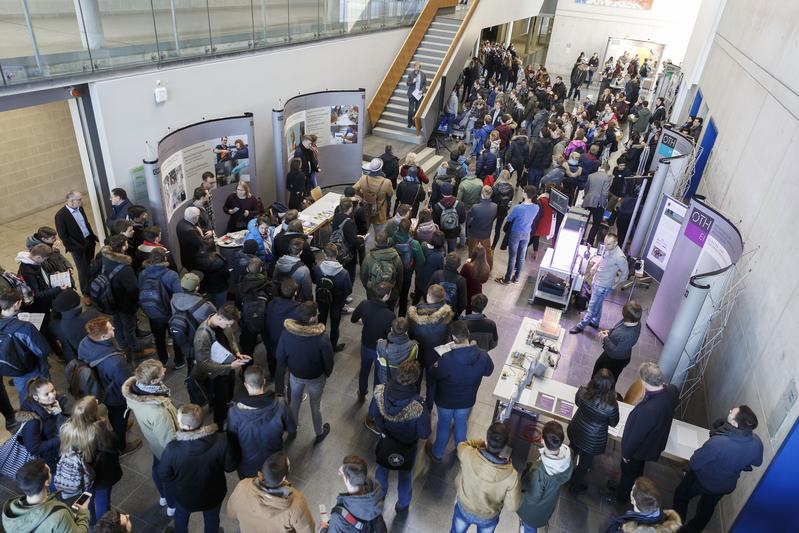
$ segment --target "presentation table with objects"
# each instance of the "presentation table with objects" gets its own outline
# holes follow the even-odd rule
[[[522,322],[493,393],[496,401],[495,413],[515,399],[515,407],[535,412],[546,417],[568,424],[576,411],[575,398],[578,387],[553,379],[553,373],[564,354],[560,354],[565,328],[561,328],[559,339],[541,338],[536,334],[539,324],[538,320],[526,317]],[[679,462],[687,462],[691,456],[709,437],[709,430],[678,420],[674,419],[663,456]],[[608,434],[615,440],[621,440],[625,423],[635,405],[619,402],[620,421],[618,425],[609,429]],[[535,364],[539,351],[544,355],[537,358],[544,364],[545,369],[540,377],[533,377],[531,382],[517,395],[519,385],[526,377],[531,364]],[[534,340],[542,341],[547,348],[543,349],[533,344]]]

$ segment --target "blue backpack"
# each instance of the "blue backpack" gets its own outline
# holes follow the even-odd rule
[[[410,242],[404,243],[397,243],[393,246],[397,251],[402,261],[404,268],[405,272],[411,271],[414,266],[414,262],[413,251]]]
[[[445,302],[449,305],[455,310],[455,306],[458,301],[458,288],[456,283],[449,281],[440,281],[438,285],[441,285],[445,292]]]

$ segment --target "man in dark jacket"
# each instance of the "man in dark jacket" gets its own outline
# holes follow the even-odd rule
[[[463,203],[458,201],[453,194],[453,189],[451,183],[443,182],[439,189],[442,196],[438,202],[433,205],[433,219],[436,224],[444,233],[446,240],[448,252],[454,252],[457,239],[460,235],[460,226],[464,224],[466,220],[466,212]],[[457,222],[455,219],[455,214],[457,217]]]
[[[148,223],[148,214],[145,206],[138,205],[131,205],[128,211],[128,219],[132,222],[133,228],[133,233],[131,247],[135,250],[143,243],[144,239],[143,231]]]
[[[356,274],[356,267],[358,263],[358,253],[364,242],[363,234],[360,234],[360,230],[357,223],[353,217],[355,207],[353,202],[350,198],[342,197],[338,207],[335,212],[331,224],[332,231],[334,232],[341,228],[343,239],[343,245],[348,247],[349,258],[346,257],[347,253],[344,254],[344,261],[340,255],[338,259],[349,275],[351,283],[354,283]]]
[[[46,244],[37,244],[28,251],[22,251],[17,254],[16,259],[19,264],[18,273],[32,291],[34,296],[33,302],[29,305],[25,306],[24,310],[28,312],[43,313],[44,315],[40,330],[56,353],[62,355],[56,339],[51,330],[51,309],[53,299],[63,290],[67,288],[67,284],[63,282],[59,285],[51,284],[50,277],[43,269],[43,265],[52,253],[52,248]]]
[[[497,216],[497,205],[492,200],[493,189],[489,186],[484,186],[481,191],[481,200],[471,208],[467,216],[466,227],[468,238],[467,242],[469,256],[471,254],[478,243],[481,243],[486,251],[486,260],[491,268],[493,265],[493,251],[491,247],[491,233],[494,221]]]
[[[331,509],[328,522],[322,522],[319,533],[356,533],[368,527],[370,531],[388,531],[382,516],[383,504],[383,493],[379,483],[368,477],[367,464],[364,459],[356,455],[350,455],[345,457],[337,473],[342,477],[347,491],[338,495],[335,506]]]
[[[407,454],[410,460],[401,465],[382,463],[379,451],[375,477],[381,486],[383,500],[388,490],[389,468],[398,472],[398,498],[395,508],[397,513],[407,512],[412,498],[413,468],[416,455],[416,442],[421,439],[427,439],[431,432],[429,412],[424,406],[424,400],[418,395],[416,386],[421,378],[421,367],[417,361],[411,360],[405,362],[395,369],[391,380],[387,383],[376,386],[370,409],[370,415],[374,421],[377,431],[389,438],[406,444],[413,443],[412,449]]]
[[[383,166],[382,169],[385,177],[391,181],[393,187],[396,189],[397,183],[397,178],[399,174],[399,160],[393,153],[393,149],[392,145],[386,145],[384,152],[380,157],[383,162]]]
[[[515,194],[514,188],[508,180],[510,175],[506,170],[499,174],[498,178],[493,187],[491,201],[497,205],[496,221],[494,231],[494,235],[491,246],[492,254],[500,240],[502,226],[508,213]],[[523,187],[526,186],[526,181],[527,173],[519,175],[524,179],[517,179],[517,183]]]
[[[592,375],[596,374],[599,369],[604,368],[610,370],[617,382],[623,370],[630,363],[633,348],[637,342],[640,335],[641,325],[642,308],[635,300],[631,300],[622,308],[622,320],[610,330],[603,330],[599,332],[599,338],[602,343],[603,351],[597,360],[592,371]]]
[[[378,340],[386,338],[395,317],[393,309],[388,303],[392,290],[392,285],[383,282],[374,287],[373,293],[369,298],[358,305],[351,316],[351,323],[363,322],[361,333],[361,362],[359,374],[358,395],[358,400],[363,402],[367,393],[369,373],[377,357],[376,349]],[[376,369],[373,384],[377,384]]]
[[[330,424],[322,422],[321,401],[325,383],[333,369],[333,349],[329,338],[325,333],[325,325],[318,323],[318,307],[313,301],[305,301],[296,310],[297,319],[287,318],[284,324],[285,330],[281,335],[277,350],[277,370],[275,386],[277,394],[283,395],[285,368],[289,369],[290,397],[290,407],[293,418],[297,421],[304,393],[308,393],[315,434],[315,444],[321,443],[330,432]]]
[[[437,284],[433,284],[427,289],[425,302],[409,308],[408,317],[410,324],[410,337],[418,342],[420,347],[419,353],[423,369],[429,368],[439,357],[434,348],[447,342],[448,338],[448,327],[453,318],[452,308],[446,304],[444,288]],[[430,384],[430,380],[428,380],[428,391]],[[433,397],[428,393],[427,398]]]
[[[133,374],[127,361],[115,344],[115,328],[110,322],[107,316],[102,315],[87,322],[85,328],[87,336],[81,341],[78,351],[78,358],[94,369],[98,377],[104,393],[103,404],[107,407],[109,420],[116,437],[116,442],[123,456],[141,447],[141,440],[137,439],[127,442],[126,436],[127,428],[127,404],[121,390],[124,384]]]
[[[20,320],[17,316],[23,303],[22,296],[16,289],[10,288],[0,289],[0,308],[2,312],[0,319],[0,331],[12,337],[18,352],[25,358],[27,366],[12,374],[0,368],[0,375],[11,375],[19,397],[25,399],[28,380],[38,376],[49,377],[49,364],[47,359],[52,350],[45,338],[31,322]],[[5,368],[8,365],[0,365]]]
[[[288,278],[281,281],[278,292],[267,305],[266,321],[267,337],[264,341],[267,354],[267,360],[274,360],[276,366],[276,358],[277,348],[284,329],[284,323],[286,319],[291,318],[297,319],[296,311],[301,302],[297,301],[295,297],[298,291],[298,285],[293,279]],[[271,376],[273,380],[276,374],[270,369]]]
[[[487,318],[483,312],[487,306],[488,298],[485,294],[476,294],[472,296],[471,303],[472,313],[467,314],[461,319],[465,321],[469,330],[469,335],[470,341],[475,342],[482,350],[489,351],[496,347],[498,342],[498,336],[496,324],[492,319]]]
[[[192,206],[186,208],[183,215],[183,219],[178,222],[176,228],[176,233],[179,245],[180,262],[183,268],[187,270],[195,270],[195,259],[202,249],[204,237],[202,229],[198,225],[201,212],[199,208]]]
[[[565,100],[568,92],[566,87],[561,76],[556,76],[556,82],[552,86],[551,90],[553,94],[557,96],[559,101]]]
[[[140,272],[142,263],[151,257],[152,252],[159,251],[165,254],[168,268],[177,271],[174,257],[171,253],[162,243],[162,232],[160,227],[154,225],[145,227],[142,231],[143,241],[135,250],[133,256],[133,266],[136,273]]]
[[[171,315],[181,312],[191,313],[195,333],[198,326],[216,311],[215,306],[197,292],[201,281],[197,274],[189,272],[184,274],[180,281],[181,292],[174,293],[170,303]],[[186,344],[181,345],[174,341],[173,346],[176,368],[181,368],[188,359],[190,373],[194,363],[194,346],[192,337]]]
[[[435,272],[431,277],[429,283],[429,287],[436,284],[441,286],[445,292],[445,302],[453,310],[455,318],[459,317],[466,308],[467,300],[467,286],[465,278],[458,273],[461,263],[460,256],[455,252],[449,252],[445,258],[443,269]]]
[[[398,316],[405,316],[407,311],[409,293],[412,282],[412,277],[415,270],[424,268],[426,260],[426,258],[419,241],[413,238],[411,228],[411,220],[407,218],[403,218],[399,223],[396,231],[389,241],[401,258],[404,269],[403,270],[402,286],[399,295]]]
[[[116,220],[125,220],[128,216],[128,209],[132,204],[128,197],[127,192],[121,188],[115,188],[111,190],[110,201],[112,207],[112,211],[109,215],[106,221],[107,228],[110,228]]]
[[[156,351],[151,347],[141,349],[136,334],[139,288],[135,273],[131,265],[132,260],[128,254],[128,242],[124,235],[115,235],[109,238],[109,244],[101,249],[102,261],[102,272],[110,277],[110,287],[113,298],[113,311],[114,327],[121,333],[117,338],[120,348],[127,353],[129,358],[143,358],[151,356]]]
[[[171,300],[173,295],[182,291],[178,274],[169,268],[167,257],[161,250],[153,250],[149,258],[143,264],[144,268],[139,275],[139,303],[148,320],[155,342],[157,355],[162,364],[166,365],[168,360],[167,339],[168,321],[171,314]]]
[[[660,494],[654,482],[645,477],[638,477],[635,481],[631,494],[626,501],[633,504],[633,509],[614,519],[605,530],[604,533],[619,533],[645,531],[652,531],[658,533],[676,533],[685,531],[680,516],[673,510],[661,508],[661,499]]]
[[[293,239],[301,239],[303,242],[303,247],[300,256],[301,261],[311,270],[316,264],[315,257],[311,249],[303,229],[302,220],[296,219],[289,222],[286,229],[275,236],[274,242],[273,257],[275,266],[278,260],[285,255],[290,254],[290,245]],[[275,270],[272,267],[270,271]]]
[[[370,222],[367,217],[360,197],[353,186],[347,186],[344,191],[344,197],[352,201],[353,207],[352,218],[355,222],[357,235],[364,236],[369,232]],[[358,264],[362,263],[365,257],[365,246],[361,240],[358,250]],[[340,210],[339,206],[336,211]]]
[[[237,286],[247,272],[247,269],[250,259],[257,258],[258,244],[254,239],[249,239],[244,241],[241,249],[236,251],[229,262],[231,267],[232,283]],[[241,294],[237,292],[237,297],[240,302]]]
[[[257,346],[259,334],[266,347],[268,340],[268,315],[267,311],[268,301],[267,295],[270,283],[263,271],[263,263],[259,257],[253,257],[249,262],[245,273],[237,285],[237,292],[240,296],[240,301],[242,313],[240,342],[243,353],[252,354]],[[267,364],[270,372],[270,376],[274,376],[276,369],[276,362],[274,358],[274,353],[267,350]]]
[[[528,175],[527,184],[538,187],[541,178],[545,172],[552,164],[552,160],[554,143],[551,137],[551,133],[548,127],[544,127],[540,133],[540,137],[533,141],[527,161]]]
[[[89,265],[94,257],[95,247],[99,240],[93,231],[82,205],[83,198],[81,192],[73,190],[68,192],[66,196],[66,205],[55,214],[55,226],[59,237],[64,244],[66,251],[72,254],[73,260],[78,271],[80,287],[84,295],[88,295],[88,290],[90,278],[90,270]]]
[[[352,284],[349,275],[343,267],[337,260],[338,250],[335,244],[328,243],[324,248],[325,259],[313,269],[312,275],[316,288],[315,299],[319,308],[319,324],[327,325],[328,315],[330,319],[330,339],[335,353],[344,350],[344,344],[338,344],[341,319],[346,300],[352,292]]]
[[[625,423],[621,447],[621,478],[616,488],[608,482],[608,488],[615,491],[615,500],[619,503],[627,503],[635,479],[642,475],[647,461],[657,461],[666,446],[675,410],[679,402],[679,392],[676,386],[667,383],[659,367],[653,361],[641,364],[639,375],[644,387],[645,393],[643,398],[630,413]]]
[[[475,170],[475,176],[482,181],[489,175],[495,175],[497,171],[497,156],[487,148],[481,149],[481,151],[477,159]]]
[[[192,512],[203,512],[205,531],[217,531],[219,527],[219,512],[227,491],[225,472],[234,471],[234,462],[228,448],[226,437],[219,433],[216,424],[202,426],[203,418],[202,408],[197,405],[189,403],[178,408],[178,418],[179,430],[174,441],[170,442],[164,450],[158,469],[162,481],[173,484],[176,499],[175,526],[175,533],[187,533],[189,519]]]
[[[436,432],[435,446],[428,442],[427,450],[433,462],[441,462],[452,431],[451,426],[454,420],[454,442],[456,450],[460,443],[466,440],[468,417],[476,401],[476,395],[483,378],[492,375],[494,368],[493,362],[487,353],[469,340],[469,329],[464,321],[455,321],[450,327],[452,343],[436,349],[441,355],[430,369],[428,377],[436,382],[434,400],[438,413],[438,420]]]
[[[444,267],[444,254],[443,249],[445,242],[444,234],[440,230],[436,230],[429,242],[421,242],[421,250],[425,257],[425,261],[423,265],[416,265],[415,270],[415,289],[412,299],[412,305],[417,305],[421,298],[426,295],[430,279],[434,273]]]
[[[267,458],[274,453],[283,450],[283,432],[296,433],[296,423],[290,415],[285,400],[281,397],[276,397],[272,391],[265,391],[265,378],[263,370],[255,364],[244,370],[243,382],[246,393],[235,398],[231,404],[228,414],[226,429],[231,450],[238,459],[238,473],[240,479],[256,476]]]
[[[508,149],[505,154],[505,161],[512,169],[508,168],[509,172],[516,174],[517,182],[524,171],[530,150],[529,141],[527,135],[515,135],[512,138]]]
[[[51,323],[51,329],[61,345],[63,355],[68,362],[76,358],[79,344],[86,335],[85,326],[88,321],[100,315],[99,311],[91,306],[84,310],[81,306],[81,298],[73,289],[67,289],[60,293],[53,302],[53,311],[60,314],[61,318]]]
[[[717,504],[723,496],[732,492],[736,487],[740,474],[762,464],[763,446],[759,437],[753,432],[759,423],[750,406],[742,405],[730,410],[726,420],[720,419],[715,421],[710,432],[710,439],[692,455],[686,475],[675,490],[673,506],[682,519],[688,532],[702,532],[710,520]],[[695,516],[691,520],[686,522],[689,502],[696,496],[700,497]]]

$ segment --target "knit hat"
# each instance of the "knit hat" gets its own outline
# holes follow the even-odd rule
[[[201,279],[199,275],[193,272],[189,272],[183,276],[180,283],[182,289],[186,291],[191,292],[196,290],[200,283]]]
[[[440,189],[441,194],[445,196],[450,196],[452,193],[452,185],[448,182],[444,182],[446,183],[441,184]]]
[[[258,243],[253,239],[246,239],[243,244],[243,252],[252,255],[256,255],[258,248]]]
[[[60,293],[54,300],[52,306],[54,312],[61,313],[71,310],[81,305],[81,298],[73,289],[67,289],[60,292]]]

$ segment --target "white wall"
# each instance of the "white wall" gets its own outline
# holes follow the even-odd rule
[[[90,84],[109,184],[109,187],[132,188],[128,170],[140,164],[145,154],[145,140],[154,144],[169,131],[201,120],[250,112],[254,113],[258,182],[264,201],[274,199],[274,155],[271,110],[282,107],[282,101],[299,94],[323,90],[366,88],[368,102],[407,35],[410,28],[405,28],[285,48],[234,58],[229,58],[142,74],[136,74]],[[169,101],[157,106],[152,95],[157,79],[169,90]]]
[[[733,405],[748,404],[761,422],[757,432],[765,446],[765,464],[751,473],[743,473],[735,492],[722,500],[721,513],[727,531],[799,414],[799,404],[795,404],[772,437],[766,424],[791,380],[799,380],[799,330],[796,326],[799,313],[799,278],[796,274],[799,261],[799,249],[793,244],[796,224],[796,203],[799,191],[794,154],[799,138],[799,71],[787,65],[795,65],[799,48],[796,25],[799,7],[794,0],[777,0],[770,2],[727,2],[699,86],[719,133],[698,191],[739,224],[745,243],[745,251],[756,251],[745,290],[736,302],[722,344],[713,355],[705,376],[710,417],[722,416]]]
[[[675,65],[682,61],[692,32],[697,12],[702,0],[654,0],[651,10],[639,10],[578,4],[572,0],[560,0],[557,7],[546,62],[547,69],[554,74],[568,75],[579,53],[583,50],[589,57],[595,50],[603,59],[609,36],[649,41],[666,45],[663,59],[670,59]]]

